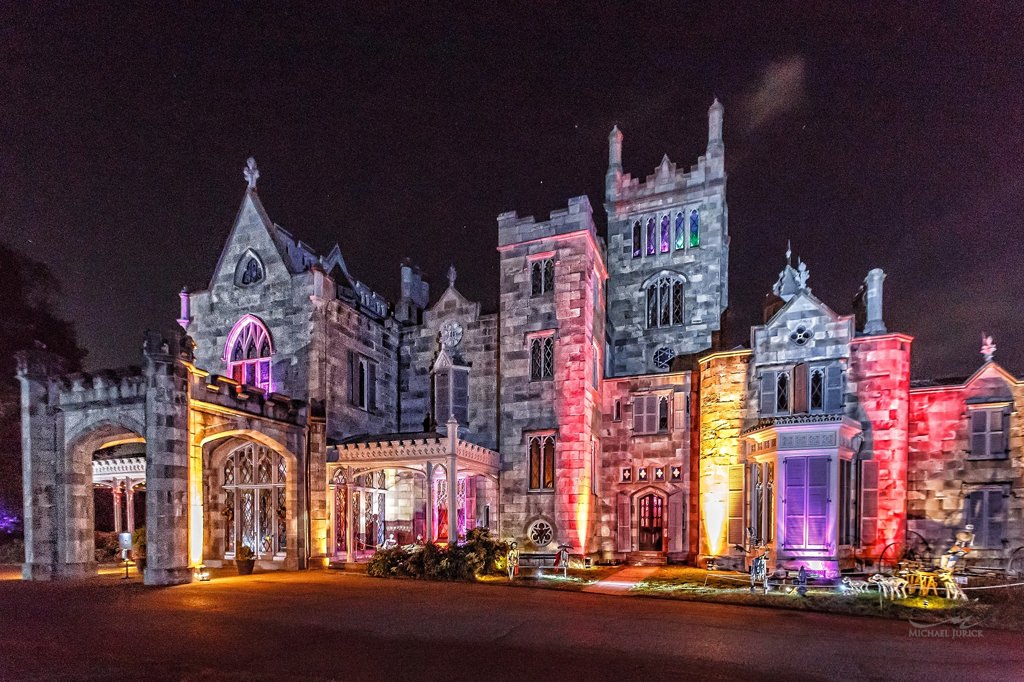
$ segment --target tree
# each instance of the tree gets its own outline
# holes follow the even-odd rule
[[[43,347],[66,360],[71,371],[79,371],[85,353],[78,345],[73,324],[56,316],[52,309],[53,305],[52,295],[56,293],[55,278],[45,265],[22,254],[6,244],[0,243],[0,320],[0,510],[12,510],[20,516],[21,504],[21,464],[20,387],[15,377],[15,351]]]

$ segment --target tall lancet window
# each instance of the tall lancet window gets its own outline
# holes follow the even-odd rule
[[[632,258],[640,258],[642,255],[642,228],[639,220],[634,222],[632,229]]]
[[[675,242],[674,246],[676,250],[681,250],[685,248],[686,244],[685,222],[682,212],[676,214],[675,223]]]
[[[245,315],[234,327],[228,337],[226,348],[226,357],[230,376],[238,383],[257,387],[268,392],[272,390],[271,369],[272,342],[266,326],[255,316]]]
[[[700,245],[699,222],[699,212],[695,209],[690,212],[690,247],[696,247]]]
[[[649,257],[655,255],[657,247],[657,239],[655,218],[651,217],[647,223],[647,247],[646,252]]]
[[[661,226],[660,253],[668,253],[670,250],[671,241],[670,224],[670,217],[667,215],[662,218]]]

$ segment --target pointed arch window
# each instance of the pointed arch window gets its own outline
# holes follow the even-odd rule
[[[640,221],[638,220],[634,222],[632,229],[632,258],[640,258],[642,255],[642,230]]]
[[[538,296],[553,291],[554,287],[554,258],[545,258],[547,259],[534,260],[531,265],[531,296]]]
[[[229,335],[225,354],[227,361],[229,374],[238,383],[257,387],[268,392],[272,391],[271,358],[273,351],[271,338],[265,325],[255,316],[245,315],[235,326]]]
[[[661,229],[660,252],[663,253],[669,253],[671,246],[670,221],[670,217],[666,214],[661,221]]]
[[[685,248],[686,244],[685,221],[682,213],[680,212],[676,214],[675,223],[675,243],[674,245],[676,250],[681,250]]]
[[[700,223],[698,211],[695,209],[690,212],[690,238],[689,242],[690,247],[698,247],[700,243],[699,225]]]
[[[247,444],[228,456],[223,467],[222,487],[224,494],[224,546],[226,558],[232,558],[239,546],[244,545],[250,548],[258,558],[281,558],[287,552],[288,534],[286,496],[287,464],[282,456],[260,445]]]
[[[555,436],[551,433],[530,435],[528,440],[529,450],[529,490],[534,491],[553,491],[555,487]]]
[[[648,284],[646,288],[647,324],[648,328],[665,327],[683,324],[683,309],[684,283],[679,279],[667,276],[663,276]]]
[[[655,219],[652,216],[647,223],[647,255],[651,256],[655,255],[657,247],[657,240]]]

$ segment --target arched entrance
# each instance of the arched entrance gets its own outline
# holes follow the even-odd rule
[[[638,498],[637,503],[638,525],[638,551],[663,551],[665,535],[665,519],[664,498],[652,492]]]

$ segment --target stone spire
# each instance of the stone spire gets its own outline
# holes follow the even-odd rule
[[[708,111],[708,144],[707,151],[708,155],[719,154],[724,152],[724,144],[722,135],[724,114],[724,107],[716,97],[713,102]]]
[[[616,200],[619,190],[619,186],[622,176],[622,147],[623,135],[615,124],[609,135],[609,167],[606,174],[606,200],[611,201]]]
[[[243,176],[248,184],[248,190],[255,191],[257,182],[260,176],[260,173],[257,167],[256,162],[254,157],[249,157],[246,162],[246,166],[243,170]]]
[[[448,281],[449,283],[449,287],[454,287],[455,282],[457,274],[456,270],[454,265],[450,265],[447,274]]]
[[[786,264],[773,287],[772,292],[784,301],[788,302],[799,292],[805,290],[809,291],[807,284],[809,277],[809,271],[805,263],[798,258],[796,269],[792,264],[792,253],[790,245],[787,240]]]
[[[993,361],[993,356],[997,349],[996,345],[992,336],[983,332],[982,337],[981,353],[983,356],[986,363]]]

